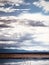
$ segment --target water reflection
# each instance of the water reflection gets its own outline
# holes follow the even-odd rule
[[[44,60],[46,59],[42,60],[44,59],[34,59],[36,60],[32,59],[29,60],[25,59],[6,59],[2,60],[2,62],[0,62],[1,65],[37,65],[35,64],[40,65],[49,65],[49,60],[48,59]]]

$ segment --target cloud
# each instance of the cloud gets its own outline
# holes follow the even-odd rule
[[[40,21],[46,25],[49,26],[49,16],[47,15],[48,16],[44,15],[43,15],[40,13],[33,13],[35,14],[31,13],[22,13],[16,18],[21,19],[25,19],[37,21]]]
[[[0,7],[0,10],[1,12],[5,12],[5,13],[11,13],[16,11],[17,12],[17,11],[20,12],[21,10],[22,12],[26,12],[29,11],[30,9],[27,8],[19,8],[19,7],[17,7],[17,6],[20,6],[21,7],[20,4],[21,4],[25,6],[25,5],[29,5],[23,2],[23,0],[21,0],[19,1],[19,0],[16,0],[14,1],[14,0],[8,0],[7,3],[3,1],[2,2],[0,2],[0,6],[2,6],[2,7]],[[8,5],[11,5],[11,6],[8,6]],[[17,8],[15,8],[16,6]],[[8,6],[8,7],[7,7]]]
[[[4,3],[4,4],[8,3],[13,4],[17,4],[19,7],[19,3],[20,4],[24,2],[24,0],[0,0],[0,3]]]
[[[47,15],[48,16],[44,15],[43,15],[40,13],[31,13],[25,12],[27,13],[22,13],[17,17],[20,19],[28,19],[33,20],[44,21],[49,21],[49,16]]]
[[[13,8],[14,4],[16,6],[21,6],[19,5],[24,3],[23,0],[0,0],[0,6],[3,6],[1,7],[0,7],[0,11],[7,13],[15,12],[15,11],[20,9],[17,8]],[[12,5],[8,7],[4,6],[7,5],[7,4]]]
[[[47,16],[40,13],[34,13],[22,12],[20,15],[16,16],[1,16],[0,19],[6,19],[4,20],[9,19],[13,19],[11,18],[16,19],[26,19],[38,21],[49,21],[49,15],[47,15]],[[23,9],[21,10],[26,10],[26,11],[30,9]],[[17,10],[19,10],[18,8]],[[9,9],[10,9],[10,8],[9,7]]]
[[[3,46],[4,47],[4,49],[18,49],[18,50],[27,50],[27,51],[33,51],[36,50],[36,51],[49,51],[49,36],[48,35],[49,35],[49,27],[31,27],[32,26],[22,25],[22,24],[19,24],[22,21],[24,22],[22,19],[18,19],[18,20],[16,20],[15,22],[13,21],[11,23],[7,23],[7,25],[12,26],[12,28],[0,28],[0,44],[2,43],[2,44],[5,44],[6,45],[7,44],[7,46]],[[12,20],[13,19],[17,17],[14,17],[12,18],[12,17],[9,17],[9,21],[10,19]],[[6,20],[6,17],[5,18],[3,16],[2,19],[5,19]],[[8,45],[9,44],[9,46]],[[10,48],[9,47],[10,46]],[[19,22],[19,23],[18,22]],[[6,23],[5,23],[6,24]],[[18,24],[17,23],[18,23]],[[15,47],[14,47],[15,46]]]
[[[10,12],[15,12],[13,11],[18,10],[10,7],[8,8],[1,7],[3,8],[0,8],[0,11],[9,13]]]
[[[42,8],[42,10],[46,13],[48,13],[49,11],[49,2],[48,2],[44,0],[40,0],[37,2],[32,3],[37,7]]]
[[[24,1],[22,0],[0,0],[1,4],[3,2],[4,3],[9,1],[10,2],[18,3],[22,3]]]
[[[36,51],[49,51],[49,27],[37,27],[37,26],[35,27],[34,26],[28,26],[28,25],[20,24],[21,21],[23,21],[24,22],[28,20],[29,21],[29,20],[40,21],[43,23],[48,26],[49,24],[48,24],[49,23],[49,16],[48,15],[47,16],[46,15],[43,15],[41,13],[37,13],[35,14],[35,13],[33,14],[32,13],[25,13],[24,12],[19,15],[19,16],[3,16],[3,17],[0,17],[0,20],[12,20],[13,19],[13,21],[9,23],[4,23],[5,25],[8,25],[11,26],[12,28],[0,28],[0,40],[3,39],[4,41],[0,41],[0,45],[2,43],[2,44],[7,44],[7,46],[4,46],[4,49],[18,49],[18,50],[27,50],[27,51],[34,51],[35,49]],[[12,45],[15,45],[15,47],[12,47]],[[9,46],[11,45],[11,47],[9,48]],[[3,24],[3,23],[0,23],[0,24]],[[24,21],[24,20],[26,20]],[[8,41],[8,40],[10,40]],[[15,40],[17,40],[15,41]],[[13,43],[15,43],[13,44]],[[9,46],[8,45],[9,44]],[[15,21],[14,21],[15,20]],[[27,34],[27,35],[26,34]],[[29,34],[29,35],[28,34]]]
[[[23,3],[24,0],[6,0],[8,1],[16,3]]]
[[[2,7],[1,9],[0,7],[0,11],[7,13],[15,12],[16,11],[21,11],[26,12],[30,9],[17,9],[10,7],[6,8]]]
[[[2,3],[0,3],[0,6],[4,6],[4,4]]]

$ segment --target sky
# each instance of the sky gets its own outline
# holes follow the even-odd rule
[[[34,51],[48,51],[49,53],[49,0],[0,0],[0,48],[7,49],[15,49],[19,50]]]

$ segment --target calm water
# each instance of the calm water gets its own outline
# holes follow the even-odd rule
[[[37,65],[35,64],[40,65],[49,65],[49,59],[29,59],[31,60],[27,59],[0,59],[0,64],[3,65]]]

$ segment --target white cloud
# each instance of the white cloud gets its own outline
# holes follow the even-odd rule
[[[49,51],[49,27],[32,27],[24,25],[20,24],[22,25],[17,24],[17,20],[16,22],[13,22],[8,25],[13,26],[13,28],[7,28],[1,29],[0,34],[0,40],[1,38],[5,39],[3,38],[7,39],[5,38],[10,39],[16,40],[14,39],[18,40],[22,40],[21,41],[8,41],[10,42],[6,41],[0,41],[0,43],[5,44],[11,44],[12,46],[13,42],[16,46],[18,43],[18,48],[16,47],[11,47],[9,48],[8,46],[3,48],[8,49],[15,49],[22,50],[35,51],[33,50],[41,51],[45,51],[43,50],[48,51]],[[31,35],[31,39],[29,35],[28,36],[26,35],[26,37],[25,34],[29,34]],[[25,39],[26,38],[30,38],[25,40],[24,37],[25,36]],[[19,20],[18,20],[19,22],[21,21]],[[1,36],[2,34],[2,38]],[[20,46],[19,44],[20,42]],[[6,37],[3,37],[4,36]],[[23,38],[24,39],[22,39],[22,38]],[[22,41],[24,42],[21,42]],[[34,43],[35,42],[37,43]],[[40,45],[40,43],[41,43],[41,44]]]
[[[15,16],[0,16],[0,20],[8,20],[17,19],[17,17]]]
[[[23,47],[21,46],[21,47],[17,49],[19,49],[23,50],[21,49],[29,51],[36,51],[34,50],[39,51],[49,51],[49,48],[42,46],[44,47],[40,46],[28,46],[30,47],[26,46],[28,47],[24,46]]]
[[[24,12],[19,15],[17,16],[4,16],[0,17],[0,19],[6,19],[4,20],[9,19],[25,19],[38,21],[49,21],[49,15],[44,15],[40,13],[32,13]],[[26,10],[26,11],[30,9],[23,9],[21,10]],[[9,9],[6,10],[10,10],[10,6]],[[19,10],[18,8],[17,10]],[[3,9],[3,8],[2,7],[2,9]],[[0,8],[0,10],[1,10],[1,9]]]
[[[18,9],[11,8],[14,6],[12,5],[19,6],[21,5],[19,4],[24,4],[24,1],[22,0],[0,0],[0,6],[4,6],[2,7],[0,7],[0,11],[7,12],[14,12],[16,10],[20,10]],[[7,3],[13,6],[6,8],[4,8],[4,7],[6,3],[7,5]]]
[[[13,3],[14,4],[16,5],[14,6],[20,6],[20,4],[24,4],[24,0],[8,0],[8,1]]]
[[[46,16],[46,15],[44,15],[40,13],[27,13],[27,12],[24,12],[20,14],[19,16],[2,16],[2,17],[0,17],[0,20],[4,20],[4,19],[7,20],[9,19],[12,20],[12,19],[20,19],[20,20],[23,20],[24,19],[24,20],[27,19],[27,20],[39,21],[42,22],[44,25],[49,26],[49,15]],[[28,9],[24,9],[25,10],[27,11]],[[19,10],[19,9],[18,9]],[[22,10],[23,10],[23,9]],[[9,10],[10,11],[10,10]]]
[[[2,28],[0,28],[2,30],[0,31],[0,36],[2,35],[2,37],[5,36],[6,39],[6,37],[10,39],[12,38],[12,39],[19,39],[22,40],[23,42],[21,42],[21,43],[18,41],[15,42],[18,43],[18,46],[19,46],[19,43],[20,43],[20,47],[17,48],[16,47],[11,47],[11,49],[20,49],[20,50],[28,50],[29,51],[30,50],[30,51],[37,50],[37,51],[44,51],[45,50],[45,51],[49,51],[49,27],[33,27],[33,26],[31,27],[32,26],[22,25],[22,24],[19,24],[21,20],[22,21],[22,18],[24,20],[28,19],[28,20],[40,21],[43,22],[45,25],[49,25],[48,23],[49,23],[49,16],[46,16],[46,15],[42,15],[43,14],[37,13],[37,14],[23,13],[19,15],[17,18],[16,16],[3,16],[3,17],[0,17],[0,20],[4,20],[5,19],[5,20],[12,20],[12,19],[16,19],[16,22],[12,22],[6,25],[13,26],[13,28],[4,28],[2,29]],[[21,37],[23,37],[25,34],[31,34],[32,37],[32,39],[29,38],[29,40],[25,40],[23,41],[23,39],[20,39]],[[15,43],[14,41],[12,42],[12,41],[9,42],[9,44],[11,44],[12,45],[13,43]],[[34,42],[32,43],[32,41],[34,41],[38,43],[35,43]],[[5,45],[9,41],[5,42]],[[6,48],[10,49],[8,47],[5,47],[5,50]],[[18,25],[17,22],[19,22]],[[0,43],[3,41],[0,41]],[[24,46],[21,46],[21,45],[24,45]],[[2,23],[0,23],[1,25]],[[40,44],[41,41],[41,44]],[[36,44],[39,43],[39,44]],[[35,45],[32,45],[35,44]],[[3,43],[4,44],[4,42]],[[35,45],[37,45],[35,46]],[[23,22],[24,22],[24,21]],[[44,22],[43,21],[44,21]],[[6,24],[6,23],[5,23]],[[1,38],[1,37],[0,37]],[[28,46],[29,45],[29,46]],[[28,46],[28,47],[27,47]]]
[[[0,11],[9,13],[10,12],[21,11],[25,12],[29,10],[30,9],[15,9],[11,7],[6,8],[2,7],[1,9],[0,7]]]
[[[14,9],[10,7],[8,8],[1,7],[3,8],[0,8],[0,11],[6,12],[10,13],[8,12],[13,12],[18,9]]]
[[[23,0],[8,0],[8,1],[16,3],[23,3]]]
[[[44,15],[43,15],[40,13],[34,13],[36,14],[28,13],[23,13],[21,14],[16,18],[21,19],[26,19],[30,20],[39,21],[43,22],[45,25],[49,26],[49,16],[47,15],[48,16]]]
[[[2,3],[10,1],[11,2],[18,3],[22,3],[24,1],[22,0],[0,0],[1,3],[4,2]]]
[[[0,0],[1,5],[8,3],[13,5],[14,3],[17,7],[18,6],[22,3],[23,5],[24,1],[25,0]]]
[[[2,3],[0,3],[0,6],[4,6],[4,4]]]
[[[44,0],[39,0],[38,2],[34,2],[33,4],[38,7],[41,8],[43,8],[43,12],[44,10],[46,14],[47,13],[49,12],[49,2],[48,2]]]

